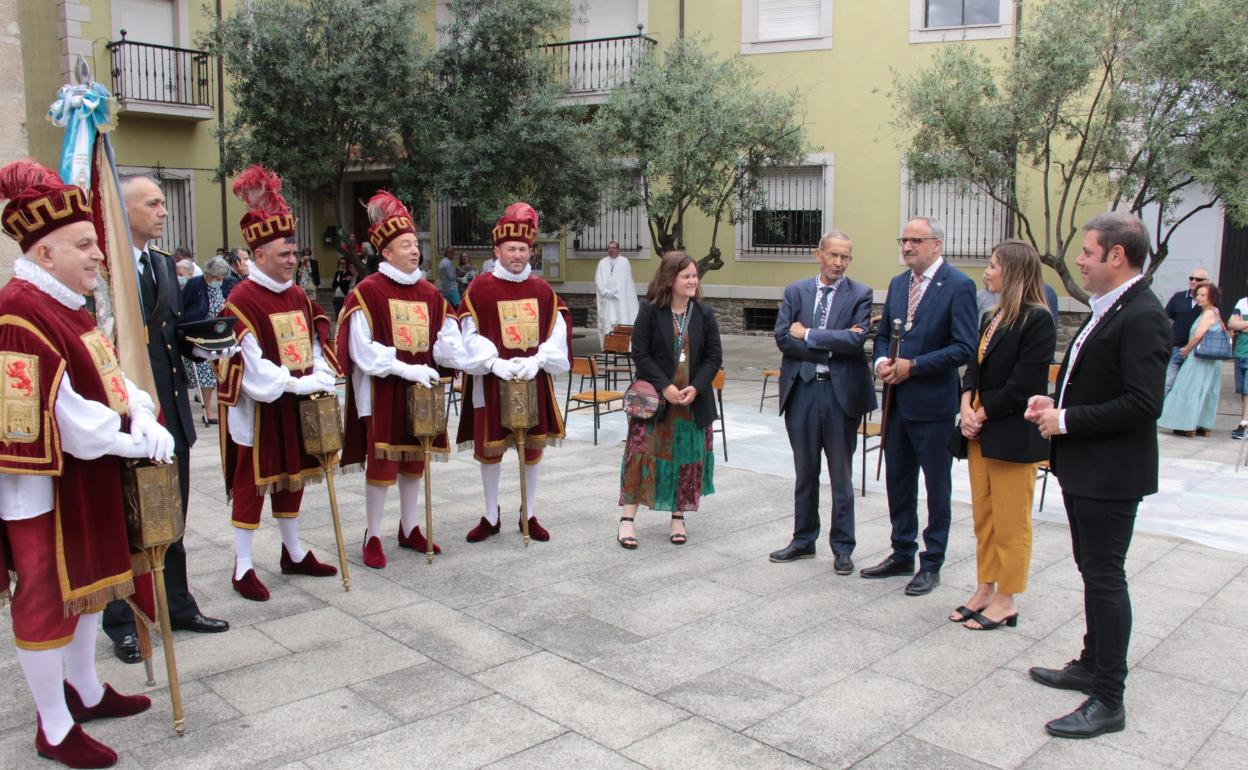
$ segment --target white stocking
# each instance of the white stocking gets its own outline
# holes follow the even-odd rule
[[[411,477],[400,474],[398,479],[401,519],[401,534],[405,537],[409,536],[415,527],[419,526],[422,509],[421,503],[423,479]]]
[[[498,496],[499,482],[501,475],[501,463],[487,464],[483,462],[480,466],[483,490],[485,499],[485,517],[492,526],[497,526],[499,522]]]
[[[291,559],[295,562],[301,562],[307,553],[300,544],[298,518],[277,518],[282,540]]]
[[[97,674],[95,662],[95,650],[101,613],[81,614],[71,643],[64,648],[63,659],[67,674],[66,678],[81,697],[83,704],[89,707],[98,705],[105,692]]]
[[[537,516],[537,504],[536,504],[540,464],[525,465],[526,496],[527,500],[527,511],[529,519],[535,519]]]
[[[252,546],[256,530],[234,527],[234,539],[236,555],[236,562],[234,578],[240,581],[247,571],[253,568],[252,555]]]
[[[365,537],[366,543],[369,538],[382,536],[380,529],[384,514],[386,498],[388,493],[389,486],[370,484],[366,483],[365,487],[366,499],[366,510],[367,528]]]
[[[18,648],[16,653],[37,708],[45,737],[51,745],[59,745],[74,724],[65,701],[62,675],[63,649],[59,648],[40,650],[30,650]]]

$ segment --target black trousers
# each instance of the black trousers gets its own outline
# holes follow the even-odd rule
[[[1086,629],[1079,660],[1083,666],[1094,674],[1092,694],[1114,709],[1122,705],[1127,673],[1127,654],[1132,622],[1132,612],[1124,565],[1132,536],[1139,500],[1103,500],[1064,494],[1063,498],[1070,525],[1074,559],[1083,579]]]
[[[820,534],[820,489],[821,461],[825,461],[829,471],[831,492],[831,517],[829,531],[829,543],[834,554],[851,555],[856,545],[854,526],[854,493],[852,483],[851,463],[856,444],[856,418],[846,415],[838,403],[832,380],[803,381],[799,378],[794,384],[785,413],[786,429],[793,452],[796,478],[794,498],[795,516],[793,542],[804,547],[816,545]]]
[[[892,529],[891,540],[894,558],[900,561],[913,563],[918,547],[919,524],[918,507],[918,487],[920,468],[924,478],[927,497],[927,525],[922,532],[925,550],[919,554],[920,571],[939,572],[943,565],[951,521],[951,477],[952,457],[947,447],[954,424],[953,418],[931,421],[914,421],[903,418],[897,408],[889,414],[885,455],[885,472],[890,519]]]
[[[166,554],[164,575],[171,619],[189,619],[200,612],[195,600],[189,592],[186,570],[185,552],[181,538],[169,547]],[[112,601],[106,607],[103,614],[103,627],[107,635],[116,642],[126,635],[135,633],[135,622],[131,608],[125,601]],[[176,453],[175,457],[178,465],[180,489],[184,519],[186,515],[189,498],[189,448]]]

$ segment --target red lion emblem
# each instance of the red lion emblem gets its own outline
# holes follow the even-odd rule
[[[520,303],[520,309],[523,314],[531,320],[537,320],[538,317],[535,305],[525,302]]]
[[[300,315],[295,315],[292,320],[293,325],[300,331],[306,334],[308,330],[304,321],[303,317]]]
[[[423,306],[415,305],[411,307],[415,318],[421,321],[427,321],[428,319],[426,312]]]
[[[298,350],[298,346],[293,343],[289,343],[283,350],[283,354],[290,360],[297,363],[302,363],[303,359]]]
[[[28,371],[26,362],[22,361],[12,361],[7,364],[6,374],[15,389],[19,391],[25,396],[30,397],[33,393],[33,383]]]
[[[409,328],[405,326],[398,326],[395,331],[395,335],[401,344],[407,346],[411,346],[413,342]]]
[[[123,404],[128,402],[128,393],[120,376],[114,376],[109,379],[110,384],[110,388]]]
[[[512,342],[519,345],[523,345],[523,338],[519,330],[519,328],[513,325],[507,325],[503,330],[505,336]]]

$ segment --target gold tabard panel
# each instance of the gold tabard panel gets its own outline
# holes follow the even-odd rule
[[[112,343],[97,329],[93,329],[80,337],[88,350],[99,375],[104,385],[109,406],[120,415],[128,415],[129,409],[128,395],[123,374],[120,367]]]
[[[537,346],[540,340],[539,321],[539,305],[536,297],[510,301],[501,301],[497,304],[502,332],[502,342],[505,349],[526,350]]]
[[[312,350],[311,339],[305,316],[300,310],[287,312],[270,314],[269,318],[277,340],[280,362],[289,369],[299,371],[312,367]]]
[[[423,352],[429,350],[430,326],[428,303],[421,301],[407,301],[396,299],[389,299],[389,308],[393,339],[396,349],[411,353]]]
[[[39,361],[37,356],[10,352],[0,353],[0,373],[3,377],[3,383],[0,387],[0,427],[3,431],[3,441],[13,443],[32,443],[38,439],[42,422],[39,383]]]

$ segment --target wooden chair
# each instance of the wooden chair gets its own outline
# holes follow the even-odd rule
[[[631,353],[631,326],[627,327],[628,331],[621,333],[618,324],[603,340],[603,350],[600,355],[602,363],[601,367],[604,377],[604,386],[609,389],[616,388],[621,376],[627,376],[626,382],[631,382],[634,378],[634,369]]]
[[[713,429],[712,433],[719,433],[721,437],[724,456],[724,461],[728,462],[728,457],[726,437],[726,427],[722,396],[725,379],[725,371],[721,368],[713,379],[712,386],[715,392],[718,410],[718,416],[717,420],[719,427]]]
[[[624,391],[600,390],[598,384],[600,373],[597,361],[591,356],[575,356],[572,361],[572,367],[569,373],[567,395],[565,399],[565,419],[570,412],[587,409],[592,409],[594,416],[594,444],[597,445],[597,434],[600,423],[600,415],[623,410]],[[583,389],[576,393],[572,393],[572,379],[579,376],[581,379],[578,387]],[[587,381],[591,384],[591,390],[584,390]],[[571,402],[576,402],[578,407],[570,407]],[[619,402],[615,407],[610,406],[612,402]]]
[[[453,378],[447,385],[448,390],[447,395],[447,415],[453,407],[456,414],[459,415],[459,403],[462,397],[464,384],[463,379],[466,375],[461,372],[456,372]]]
[[[760,397],[759,412],[762,412],[765,400],[772,398],[778,398],[779,393],[777,388],[777,392],[771,395],[767,395],[767,388],[769,381],[773,378],[779,379],[780,375],[780,369],[762,369],[763,380],[762,393]]]
[[[880,444],[882,429],[882,424],[869,421],[874,412],[863,415],[861,423],[859,440],[861,447],[861,456],[862,462],[861,473],[860,496],[866,497],[867,460],[869,453],[880,451]],[[870,439],[874,439],[874,444],[870,443]]]

